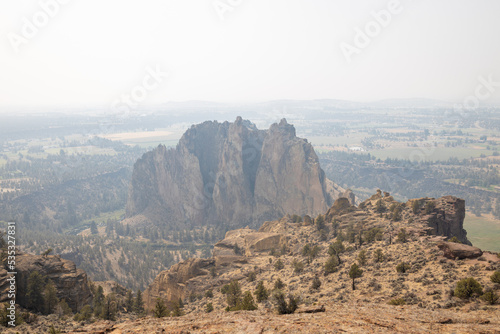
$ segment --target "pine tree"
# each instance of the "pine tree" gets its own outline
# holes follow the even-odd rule
[[[34,271],[29,275],[28,280],[27,294],[26,295],[28,299],[28,303],[31,309],[33,309],[39,312],[43,312],[44,303],[44,299],[42,293],[44,285],[44,279],[42,275],[38,271]]]
[[[355,290],[355,279],[361,277],[363,272],[355,262],[351,267],[349,271],[349,275],[352,280],[352,290]]]
[[[136,298],[134,304],[134,312],[138,314],[142,314],[144,311],[144,303],[142,297],[142,293],[140,289],[138,289],[136,294]]]
[[[132,290],[129,289],[127,292],[126,298],[125,305],[127,312],[132,312],[134,307],[134,299],[133,295]]]
[[[102,308],[104,300],[104,295],[102,286],[99,285],[96,290],[96,291],[93,302],[93,308],[94,316],[96,316],[96,317],[100,315],[102,311]]]
[[[57,297],[57,291],[52,281],[50,279],[49,281],[46,285],[44,291],[45,312],[46,314],[50,314],[54,312],[57,305],[59,303],[59,299]]]
[[[158,297],[155,305],[155,309],[153,310],[153,314],[156,318],[160,318],[168,316],[168,311],[163,300],[164,299],[159,298]]]
[[[261,280],[258,284],[254,293],[258,302],[260,303],[261,302],[268,299],[268,292],[264,285],[264,282],[262,281]]]
[[[106,296],[103,302],[101,310],[100,317],[105,320],[112,320],[114,321],[116,317],[117,308],[117,304],[113,294],[109,294],[111,295]]]

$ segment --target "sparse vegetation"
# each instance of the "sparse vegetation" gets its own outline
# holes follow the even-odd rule
[[[297,298],[291,295],[288,296],[288,302],[287,302],[284,294],[281,290],[277,290],[273,295],[273,299],[277,307],[277,310],[279,314],[290,314],[294,313],[298,306],[298,302]]]
[[[349,271],[349,276],[352,280],[352,290],[355,290],[355,279],[361,277],[363,273],[363,272],[355,262],[351,267]]]
[[[274,266],[275,270],[279,271],[283,269],[284,269],[284,264],[282,260],[280,259],[278,259],[274,264]]]
[[[258,302],[260,303],[261,302],[268,299],[268,292],[265,286],[263,281],[260,281],[257,285],[256,289],[254,293]]]
[[[406,243],[408,240],[408,236],[407,232],[405,228],[401,228],[401,229],[397,236],[397,241],[402,243]]]
[[[470,299],[472,296],[477,295],[482,295],[482,288],[480,284],[472,277],[468,277],[470,278],[463,279],[457,282],[457,283],[456,287],[454,291],[454,295],[462,299]]]
[[[394,298],[396,299],[391,299],[388,304],[391,305],[404,305],[406,304],[406,300],[403,298]]]

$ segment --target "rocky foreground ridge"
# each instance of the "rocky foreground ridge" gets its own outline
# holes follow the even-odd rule
[[[500,288],[491,278],[496,273],[500,276],[500,258],[498,254],[481,250],[470,245],[463,229],[464,206],[461,199],[451,196],[415,199],[404,203],[397,202],[387,193],[379,192],[356,207],[346,198],[339,198],[323,215],[302,217],[286,215],[278,220],[265,222],[258,230],[245,228],[230,231],[214,246],[212,259],[195,258],[181,262],[162,272],[143,294],[146,312],[145,316],[121,315],[116,321],[76,322],[69,320],[55,322],[56,326],[67,333],[329,333],[343,332],[364,333],[500,333],[500,304],[490,304],[476,292],[465,298],[456,294],[459,281],[472,277],[481,287],[482,291],[498,295]],[[256,288],[261,284],[268,290],[270,296],[277,291],[278,280],[281,284],[280,290],[297,298],[300,307],[293,314],[281,315],[277,313],[276,301],[271,297],[257,302]],[[253,311],[226,311],[228,303],[226,288],[231,282],[238,282],[242,295],[248,290],[253,295],[257,309]],[[180,316],[157,319],[151,315],[160,298],[172,311],[181,299],[184,305]],[[363,272],[355,279],[355,291],[349,272],[355,262]],[[208,305],[212,306],[213,311],[207,312]]]
[[[174,150],[161,145],[138,160],[134,167],[126,210],[126,217],[128,222],[151,222],[158,226],[190,228],[196,226],[219,224],[232,227],[255,226],[259,222],[276,219],[287,213],[307,214],[315,216],[326,211],[343,190],[325,177],[313,148],[307,140],[296,137],[295,128],[284,119],[278,124],[274,124],[267,130],[260,130],[250,122],[238,117],[234,123],[209,121],[193,126],[185,132]]]

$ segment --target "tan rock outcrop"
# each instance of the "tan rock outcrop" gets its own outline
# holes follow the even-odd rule
[[[215,259],[189,259],[174,265],[168,270],[163,271],[156,277],[154,281],[144,292],[145,309],[149,310],[153,308],[157,299],[160,298],[168,302],[174,302],[179,300],[179,298],[184,300],[187,293],[194,290],[193,287],[187,288],[190,282],[189,281],[201,276],[209,275],[209,269],[215,265]]]
[[[463,244],[456,243],[450,242],[442,242],[437,245],[443,252],[444,256],[450,259],[470,259],[479,257],[484,254],[479,248]]]
[[[28,277],[32,272],[37,271],[48,279],[52,280],[57,290],[57,296],[60,300],[64,299],[75,312],[85,305],[90,303],[92,299],[90,289],[88,285],[87,274],[82,270],[76,268],[75,264],[71,261],[63,259],[57,255],[41,256],[18,252],[16,259],[16,269],[17,273],[16,278],[17,288],[16,303],[27,308],[28,302],[26,295],[27,291]],[[7,288],[7,272],[3,267],[0,271],[0,302],[7,301],[7,294],[5,292]]]

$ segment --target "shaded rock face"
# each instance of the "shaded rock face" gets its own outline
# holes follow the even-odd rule
[[[277,219],[287,213],[316,215],[325,212],[343,190],[325,177],[313,148],[306,140],[296,137],[295,129],[283,119],[279,124],[274,124],[266,131],[257,129],[253,124],[238,117],[234,123],[205,122],[192,127],[184,133],[176,148],[167,150],[163,145],[145,154],[135,163],[126,210],[126,218],[138,217],[158,225],[190,227],[220,223],[233,227],[254,226],[263,221]]]
[[[483,252],[479,248],[457,243],[449,242],[443,242],[438,244],[438,246],[443,252],[445,257],[452,259],[458,258],[459,259],[470,259],[479,257],[483,255]]]
[[[471,245],[470,241],[467,238],[467,233],[463,226],[465,215],[465,200],[452,196],[445,196],[434,200],[435,206],[433,210],[429,214],[425,214],[423,218],[427,223],[430,229],[428,234],[437,235],[441,235],[450,238],[455,236],[464,244]]]
[[[215,266],[215,259],[201,259],[197,258],[187,260],[174,265],[168,270],[163,271],[157,276],[153,282],[144,292],[144,298],[145,308],[149,310],[154,308],[157,298],[161,298],[167,302],[177,302],[180,297],[183,301],[189,292],[195,290],[197,285],[202,285],[203,276],[209,275],[209,269]]]
[[[16,259],[16,269],[17,273],[16,278],[17,288],[16,303],[24,307],[28,307],[28,301],[26,295],[29,275],[36,270],[41,274],[52,280],[57,290],[57,296],[60,300],[64,299],[75,313],[85,305],[91,303],[92,297],[89,287],[86,273],[82,269],[77,269],[74,263],[68,260],[63,259],[58,256],[43,256],[24,253],[18,253]],[[0,302],[7,302],[7,293],[3,293],[8,289],[6,278],[7,278],[7,272],[3,267],[0,271],[0,282],[2,282],[0,286]]]

